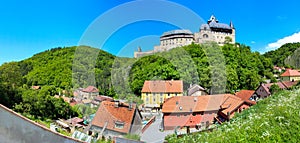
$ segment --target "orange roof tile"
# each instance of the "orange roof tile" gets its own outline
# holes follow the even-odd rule
[[[284,77],[296,76],[300,76],[300,72],[296,70],[287,70],[282,74],[279,76]]]
[[[227,115],[227,112],[231,112],[230,113],[232,112],[243,104],[245,102],[242,99],[236,96],[230,95],[232,96],[227,96],[226,100],[225,100],[221,106],[221,107],[226,109],[222,110],[222,113],[226,115]]]
[[[142,92],[159,93],[182,93],[183,91],[183,81],[181,80],[156,80],[154,81],[145,81],[142,90]]]
[[[124,133],[129,133],[131,125],[134,115],[136,109],[136,105],[134,103],[131,110],[129,110],[128,105],[128,104],[121,103],[120,102],[119,107],[115,107],[115,102],[105,101],[103,101],[97,111],[93,120],[92,121],[92,125],[100,127],[104,127],[107,121],[107,125],[106,129]],[[120,122],[125,124],[124,125],[123,129],[116,128],[115,125],[116,122]]]
[[[235,94],[235,95],[243,100],[247,100],[253,95],[255,91],[253,90],[242,90],[236,93]]]
[[[99,92],[99,91],[96,87],[92,86],[88,86],[87,88],[83,89],[83,92],[94,93]]]
[[[230,94],[220,94],[218,95],[214,95],[194,96],[177,96],[167,99],[163,105],[162,110],[163,113],[186,112],[193,112],[208,111],[219,110],[220,108],[220,106],[228,96],[234,96]]]

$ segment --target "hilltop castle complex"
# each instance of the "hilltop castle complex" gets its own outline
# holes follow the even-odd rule
[[[222,45],[226,43],[235,43],[235,29],[232,22],[230,22],[230,24],[219,23],[219,22],[213,14],[207,22],[207,24],[202,24],[199,31],[193,34],[190,30],[174,30],[166,32],[164,32],[160,38],[160,45],[154,47],[154,50],[145,52],[142,52],[141,48],[139,47],[137,52],[134,52],[134,57],[136,58],[155,53],[169,50],[178,47],[180,47],[194,43],[200,44],[210,42],[215,42],[220,45]]]

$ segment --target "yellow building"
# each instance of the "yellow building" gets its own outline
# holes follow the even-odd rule
[[[145,81],[141,92],[141,97],[146,107],[160,107],[160,105],[164,103],[165,99],[175,96],[182,96],[183,94],[183,81],[181,80],[155,80],[151,81]]]
[[[287,70],[282,74],[280,76],[282,81],[299,81],[300,79],[300,72],[296,70],[289,70],[291,69]]]

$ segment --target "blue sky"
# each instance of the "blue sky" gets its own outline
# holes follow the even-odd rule
[[[97,38],[108,38],[100,36],[106,34],[104,30],[111,29],[114,25],[113,21],[120,22],[131,18],[140,13],[138,12],[133,13],[127,12],[118,13],[108,19],[113,22],[98,29],[92,29],[103,16],[119,8],[128,1],[104,0],[79,0],[75,1],[67,0],[55,0],[47,1],[29,0],[25,1],[13,0],[0,2],[0,64],[12,61],[19,61],[28,58],[37,53],[56,47],[72,46],[82,44],[94,46],[98,48]],[[199,16],[206,22],[213,13],[221,23],[228,23],[232,20],[236,29],[236,41],[250,46],[253,51],[263,52],[274,49],[287,42],[300,42],[300,35],[299,2],[295,0],[277,1],[260,1],[256,0],[248,1],[229,0],[225,1],[195,0],[174,0],[172,4],[177,4],[184,7]],[[126,56],[133,56],[133,52],[137,46],[141,46],[144,51],[153,49],[153,46],[159,44],[159,36],[165,31],[175,29],[179,27],[180,23],[188,22],[189,24],[184,28],[189,29],[193,32],[197,32],[201,23],[198,19],[186,21],[179,19],[188,17],[187,12],[181,12],[179,9],[176,14],[178,21],[171,23],[160,21],[145,20],[132,23],[123,26],[119,28],[110,35],[105,43],[101,48],[115,55]],[[155,11],[160,5],[148,5],[144,6],[150,8],[145,11],[145,8],[139,9],[141,7],[127,7],[145,14],[155,14],[159,16],[169,16],[171,8]],[[95,32],[94,37],[86,41],[83,35],[91,29]],[[166,1],[159,1],[162,3]]]

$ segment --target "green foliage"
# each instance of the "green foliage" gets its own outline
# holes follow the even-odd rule
[[[300,111],[298,104],[300,101],[300,90],[295,90],[293,91],[281,91],[275,94],[268,98],[261,101],[256,105],[247,110],[246,110],[239,114],[236,114],[234,118],[229,122],[225,123],[221,125],[215,130],[211,132],[194,133],[190,135],[186,135],[181,138],[177,138],[175,135],[169,136],[166,138],[168,142],[173,143],[173,142],[184,143],[212,142],[298,142],[300,137],[299,131],[299,127],[300,121],[298,116]]]
[[[296,69],[300,68],[300,58],[299,60],[300,52],[300,47],[299,48],[295,50],[293,54],[289,55],[284,61],[285,64],[288,65],[287,68],[298,68]],[[300,46],[300,44],[298,45]]]
[[[140,136],[136,134],[126,134],[124,137],[128,139],[139,141],[140,140]]]
[[[61,98],[56,98],[50,95],[48,91],[40,90],[22,89],[22,102],[19,102],[21,103],[15,105],[14,110],[23,114],[29,114],[33,116],[37,119],[39,118],[44,119],[56,119],[60,118],[67,119],[70,117],[80,116],[79,112],[74,109],[67,103]]]
[[[228,92],[232,93],[240,89],[255,89],[262,81],[263,77],[273,79],[272,70],[273,66],[270,59],[263,57],[257,52],[251,52],[250,47],[243,45],[226,44],[223,46],[219,46],[213,43],[204,45],[193,44],[180,48],[176,48],[169,51],[160,53],[153,55],[140,58],[134,63],[130,72],[129,77],[130,88],[136,95],[140,95],[141,89],[145,80],[168,79],[180,79],[184,81],[184,89],[186,90],[190,84],[198,84],[210,90],[211,94]]]
[[[271,84],[270,90],[271,94],[273,94],[279,91],[280,90],[280,86],[279,88],[278,84],[273,84],[272,86]]]
[[[265,53],[264,56],[271,59],[274,66],[275,65],[282,67],[282,66],[286,67],[289,63],[290,62],[285,63],[285,61],[288,57],[289,56],[293,54],[295,50],[299,48],[300,47],[300,43],[288,43],[281,46],[281,47],[275,50],[271,51]]]

